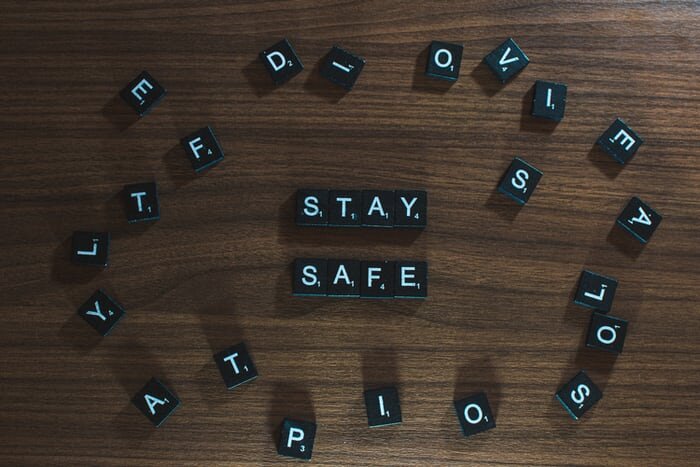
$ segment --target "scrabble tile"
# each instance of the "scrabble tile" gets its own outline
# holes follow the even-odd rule
[[[364,396],[369,427],[377,427],[400,424],[402,419],[398,392],[395,387],[388,387],[379,389],[365,391]]]
[[[578,287],[575,295],[574,302],[579,305],[597,310],[607,314],[611,309],[618,282],[615,278],[607,277],[584,269],[581,274]]]
[[[637,197],[632,197],[629,202],[617,219],[617,224],[632,235],[642,243],[647,243],[650,239],[662,220],[662,216]]]
[[[275,84],[279,85],[283,84],[301,72],[304,67],[302,62],[298,56],[289,40],[285,38],[260,53],[260,57]]]
[[[146,183],[131,184],[124,187],[124,193],[127,217],[129,223],[145,221],[152,221],[160,218],[156,182],[148,182]]]
[[[566,104],[567,88],[566,84],[538,80],[535,84],[532,109],[532,116],[539,117],[559,122],[563,119]]]
[[[515,157],[508,169],[505,173],[499,185],[499,191],[511,198],[518,203],[522,205],[526,204],[536,187],[542,176],[542,172],[519,157]]]
[[[141,116],[145,115],[149,112],[164,98],[167,93],[166,89],[162,86],[146,71],[142,71],[136,78],[127,84],[125,88],[120,91],[121,98]]]
[[[427,262],[414,261],[397,261],[395,264],[395,276],[394,296],[397,298],[427,298],[427,283],[428,277],[427,266]]]
[[[354,260],[334,260],[330,259],[327,264],[327,271],[328,275],[327,284],[327,295],[337,297],[360,297],[361,267],[360,261]]]
[[[253,380],[257,378],[258,374],[256,368],[248,351],[244,343],[240,343],[215,354],[213,357],[215,361],[227,388],[232,389],[240,385]]]
[[[286,418],[282,423],[279,443],[278,448],[278,453],[283,456],[307,460],[311,460],[316,431],[316,424],[312,422],[294,420]]]
[[[409,191],[403,190],[398,190],[394,192],[395,204],[395,215],[394,226],[404,228],[423,228],[427,226],[427,191],[413,190]]]
[[[394,294],[395,262],[386,261],[367,261],[361,263],[361,279],[360,296],[364,298],[393,298]]]
[[[362,225],[369,227],[385,227],[389,228],[393,227],[395,211],[394,191],[366,190],[362,191]]]
[[[464,436],[467,437],[496,427],[495,419],[491,411],[486,394],[482,392],[454,402],[457,417],[459,421]]]
[[[120,319],[126,314],[123,307],[101,290],[97,290],[84,304],[79,307],[78,314],[102,336],[107,336]]]
[[[352,89],[365,64],[365,60],[339,47],[334,46],[325,58],[320,70],[321,75],[330,81],[344,88],[348,91]]]
[[[180,402],[176,396],[157,379],[153,378],[132,398],[132,403],[158,428],[175,410],[179,406]]]
[[[333,190],[329,192],[329,206],[328,221],[330,226],[343,227],[360,227],[362,223],[361,213],[362,209],[362,195],[361,191],[353,191],[349,190],[345,191]]]
[[[529,61],[527,56],[512,38],[509,38],[486,56],[483,60],[503,84],[505,83],[522,70],[528,65]]]
[[[628,322],[625,320],[596,312],[592,312],[586,343],[588,347],[605,350],[615,353],[622,353],[627,330]]]
[[[305,189],[301,189],[297,191],[296,202],[296,221],[297,225],[306,226],[327,226],[329,222],[329,190]]]
[[[224,153],[217,140],[211,127],[207,126],[182,139],[181,142],[191,162],[193,169],[198,173],[203,171],[217,164],[222,161],[224,157]]]
[[[616,161],[621,164],[624,164],[632,158],[643,143],[643,139],[622,120],[618,117],[611,125],[597,140],[597,144]]]
[[[555,397],[567,411],[574,420],[577,420],[602,398],[603,394],[583,370],[582,370],[556,393]]]
[[[428,56],[425,73],[427,76],[450,81],[455,81],[458,79],[463,51],[463,46],[460,44],[455,44],[437,41],[433,41],[430,46]]]
[[[72,258],[75,263],[89,265],[101,266],[106,267],[108,263],[110,236],[109,232],[87,232],[77,231],[73,233],[72,242]]]
[[[293,294],[299,296],[325,296],[327,292],[327,260],[323,259],[296,259],[294,265],[294,271]]]

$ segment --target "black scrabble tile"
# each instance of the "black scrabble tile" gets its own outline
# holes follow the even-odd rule
[[[330,81],[344,88],[348,91],[352,89],[362,70],[365,64],[365,60],[335,45],[324,59],[320,69],[320,74]]]
[[[84,304],[79,307],[78,314],[102,336],[107,336],[120,319],[125,315],[125,311],[121,305],[101,290],[97,290]]]
[[[388,261],[367,261],[361,263],[361,279],[360,296],[363,298],[394,298],[395,263]]]
[[[662,220],[662,216],[643,201],[637,197],[632,197],[617,219],[616,223],[642,243],[647,243],[650,239]]]
[[[616,279],[598,274],[584,269],[581,274],[578,286],[573,303],[605,313],[610,312],[618,283]]]
[[[428,267],[427,262],[413,261],[397,261],[395,264],[395,271],[394,296],[397,298],[417,298],[421,299],[427,297],[428,277]]]
[[[531,112],[533,116],[552,120],[558,122],[562,120],[564,116],[567,92],[567,86],[564,84],[539,80],[535,82],[532,110]]]
[[[179,406],[180,402],[176,396],[157,379],[153,378],[132,398],[132,403],[158,428],[175,410]]]
[[[362,208],[362,195],[361,191],[345,190],[330,190],[328,199],[329,207],[328,220],[329,226],[342,227],[360,227],[362,223],[362,218],[361,214]]]
[[[396,387],[388,387],[379,389],[370,390],[364,391],[364,396],[369,427],[377,427],[400,424],[402,420],[399,397]]]
[[[466,437],[494,428],[496,425],[486,394],[482,392],[454,402],[457,417],[464,435]]]
[[[364,190],[362,193],[362,225],[368,227],[385,227],[390,228],[394,226],[395,203],[393,191],[370,190]]]
[[[298,189],[296,197],[296,224],[302,226],[327,226],[329,222],[329,191],[317,189]]]
[[[540,180],[542,176],[542,172],[519,157],[515,157],[501,180],[498,188],[500,192],[522,205],[526,204]]]
[[[109,232],[89,232],[77,231],[73,233],[72,242],[72,261],[78,264],[90,265],[106,267],[108,263],[110,236]]]
[[[186,152],[194,170],[198,173],[212,167],[222,161],[224,157],[223,151],[211,127],[207,126],[198,130],[190,135],[182,139],[181,142]]]
[[[307,460],[311,460],[317,426],[313,422],[294,420],[287,418],[283,420],[280,432],[280,437],[278,447],[278,453],[283,456]]]
[[[327,263],[327,295],[335,297],[360,297],[361,268],[360,261],[354,260],[342,260],[329,259]]]
[[[626,335],[628,323],[626,320],[603,314],[597,312],[593,312],[591,318],[586,343],[587,347],[605,350],[617,354],[622,353]]]
[[[260,53],[260,57],[275,84],[279,85],[283,84],[301,72],[304,67],[301,61],[289,40],[285,38]]]
[[[452,81],[456,81],[459,76],[460,68],[463,52],[463,46],[460,44],[446,43],[448,42],[433,41],[429,48],[428,58],[426,66],[425,74],[430,77]]]
[[[508,39],[487,55],[484,59],[484,61],[502,83],[506,83],[510,79],[525,68],[528,64],[529,60],[527,56],[512,38]]]
[[[258,375],[257,370],[247,349],[244,343],[240,343],[215,354],[213,357],[215,361],[227,388],[232,389],[242,384],[256,379]]]
[[[293,282],[293,294],[299,296],[325,296],[327,292],[327,260],[323,259],[296,259],[294,263]]]
[[[603,394],[583,370],[582,370],[556,393],[555,397],[562,405],[573,419],[577,420],[602,398]]]
[[[398,190],[394,192],[395,204],[395,213],[394,226],[402,228],[425,228],[427,225],[427,192],[419,190]]]
[[[599,147],[611,156],[616,161],[621,164],[625,164],[632,158],[643,143],[643,139],[622,120],[618,117],[605,132],[598,138],[597,143]]]
[[[141,116],[145,115],[153,109],[167,94],[167,90],[161,85],[146,71],[142,71],[136,78],[127,84],[125,88],[120,91],[121,98]]]
[[[160,218],[158,195],[157,194],[157,187],[155,182],[142,183],[126,185],[123,190],[125,199],[127,220],[131,223],[156,220]]]

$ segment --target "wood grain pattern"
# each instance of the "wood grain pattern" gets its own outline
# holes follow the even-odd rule
[[[111,1],[87,2],[0,2],[0,130],[2,135],[0,255],[0,464],[83,465],[258,465],[284,462],[275,452],[274,432],[284,416],[314,419],[319,425],[313,463],[325,465],[407,465],[546,464],[694,465],[700,455],[700,357],[698,212],[699,200],[700,7],[696,1],[352,1]],[[427,259],[430,263],[430,298],[425,302],[290,298],[290,260],[311,254],[332,257]],[[428,189],[430,225],[423,233],[300,229],[293,225],[292,196],[302,186]],[[582,347],[590,312],[571,304],[576,279],[584,266],[621,280],[612,314],[632,321],[624,353],[618,358]],[[128,400],[152,375],[162,378],[181,398],[183,405],[160,429],[153,429]],[[117,196],[123,185],[155,178],[159,184],[163,219],[149,226],[127,225]],[[571,421],[553,398],[554,391],[583,367],[603,389],[605,398],[578,423]],[[636,193],[664,215],[664,222],[646,248],[611,228],[624,203]],[[210,355],[240,340],[246,340],[262,376],[257,381],[227,393]],[[67,249],[71,232],[82,229],[109,230],[113,235],[111,265],[102,272],[70,265]],[[104,287],[126,306],[128,316],[103,340],[76,316],[75,309],[98,287]],[[514,155],[521,155],[545,173],[528,206],[520,209],[495,191],[495,184]],[[362,387],[397,382],[402,397],[403,425],[384,429],[367,429]],[[193,175],[178,139],[205,124],[214,126],[227,155],[223,164],[200,176]],[[368,62],[353,92],[345,94],[318,76],[318,60],[336,43],[364,57]],[[557,127],[529,118],[529,91],[535,79],[552,79],[570,85],[566,117]],[[119,89],[145,68],[167,87],[170,93],[153,113],[138,121],[116,96]],[[489,394],[498,428],[469,439],[462,438],[452,408],[452,399],[482,390]],[[619,115],[647,141],[633,161],[624,169],[593,147],[596,137]],[[304,72],[280,88],[273,88],[256,54],[283,37],[290,38],[306,65]],[[451,87],[422,75],[428,42],[435,39],[465,43],[461,79]],[[501,87],[479,61],[507,36],[515,37],[532,61],[519,77]]]

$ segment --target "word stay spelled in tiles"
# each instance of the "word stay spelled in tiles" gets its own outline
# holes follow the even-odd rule
[[[657,228],[662,220],[662,216],[643,201],[637,197],[632,197],[617,219],[616,224],[622,228],[642,243],[648,243]]]
[[[536,117],[544,118],[558,122],[563,120],[566,102],[567,88],[565,84],[537,80],[535,84],[534,89],[533,101],[531,114]]]
[[[290,457],[307,460],[311,460],[316,431],[316,424],[312,422],[288,419],[283,420],[280,432],[280,437],[277,450],[280,455]]]
[[[132,398],[132,403],[157,427],[161,425],[175,410],[179,406],[180,402],[178,398],[166,387],[161,382],[153,378]]]
[[[487,55],[484,59],[485,63],[503,84],[505,83],[525,68],[529,64],[529,59],[512,38],[509,38]]]
[[[496,426],[486,394],[482,392],[454,402],[455,411],[462,430],[463,435],[466,437],[494,428]]]
[[[256,379],[258,375],[257,370],[247,349],[244,343],[240,343],[215,354],[213,357],[215,361],[227,388],[232,389],[245,383]]]
[[[84,304],[79,307],[78,314],[102,336],[108,335],[116,324],[125,314],[123,307],[101,290],[97,290]]]
[[[427,297],[428,276],[427,263],[418,261],[368,261],[325,259],[296,259],[294,263],[293,282],[293,295],[298,296],[357,297],[368,298],[409,298],[422,299]]]
[[[602,398],[603,394],[583,370],[582,370],[556,393],[555,397],[567,411],[574,420],[577,420]]]
[[[518,204],[523,205],[527,203],[532,193],[535,189],[543,174],[542,172],[519,157],[515,157],[499,183],[498,190],[518,203]]]
[[[72,259],[74,263],[89,265],[106,267],[108,263],[110,236],[109,232],[91,232],[77,231],[73,233],[72,242]]]
[[[151,110],[164,98],[167,93],[166,89],[162,86],[146,71],[142,71],[135,79],[130,82],[120,91],[120,95],[125,102],[137,112],[139,116],[144,116]]]
[[[618,354],[622,352],[626,335],[628,323],[626,320],[596,312],[592,314],[585,346],[592,348],[604,350]]]
[[[455,44],[437,41],[433,41],[430,45],[428,53],[428,59],[426,66],[425,74],[430,77],[451,81],[456,81],[459,76],[460,69],[463,52],[463,46],[459,44]]]
[[[574,300],[575,304],[594,309],[603,313],[608,313],[611,309],[618,282],[615,278],[607,277],[584,269],[581,274]]]
[[[181,142],[189,158],[193,168],[197,173],[201,172],[217,164],[223,160],[224,154],[222,149],[211,127],[207,126],[198,130],[190,135],[182,139]]]
[[[280,85],[285,83],[302,71],[304,67],[302,62],[290,42],[285,38],[272,46],[261,52],[260,57],[275,84]]]
[[[632,158],[643,143],[642,138],[634,131],[621,119],[617,118],[611,125],[597,140],[597,144],[616,161],[621,164],[625,164]]]
[[[364,391],[364,396],[369,427],[379,427],[400,424],[402,419],[398,391],[395,387],[388,387],[384,388]]]
[[[148,182],[142,183],[126,185],[123,190],[125,199],[127,220],[131,223],[156,220],[160,218],[159,204],[158,199],[156,182]]]
[[[337,190],[315,189],[301,189],[297,191],[296,210],[296,223],[301,226],[336,227],[368,227],[391,228],[424,228],[427,224],[427,192],[418,190],[398,190],[394,191],[378,190]]]
[[[365,60],[335,45],[326,56],[320,68],[320,74],[325,78],[349,91],[352,89],[360,74],[365,64]]]

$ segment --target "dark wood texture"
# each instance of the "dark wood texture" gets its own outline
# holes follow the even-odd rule
[[[2,136],[0,258],[0,463],[45,465],[276,464],[275,431],[284,416],[314,419],[319,425],[313,463],[329,465],[575,464],[698,465],[700,358],[698,210],[699,202],[700,7],[693,1],[305,1],[0,2],[0,128]],[[292,299],[289,264],[294,257],[305,256],[426,259],[430,262],[430,297],[426,302]],[[422,232],[300,229],[293,225],[293,193],[306,186],[365,188],[426,188],[429,192],[429,228]],[[612,314],[632,321],[624,353],[618,357],[582,348],[590,312],[571,303],[577,277],[584,266],[621,280]],[[154,429],[128,400],[153,375],[161,378],[181,397],[182,407],[159,429]],[[581,422],[573,422],[553,398],[555,390],[583,367],[602,388],[606,396]],[[163,219],[151,225],[127,225],[118,194],[123,185],[155,178],[159,184]],[[262,376],[257,381],[227,393],[210,355],[241,340],[246,340]],[[611,227],[623,205],[636,193],[664,215],[664,222],[646,248]],[[362,396],[363,387],[396,382],[400,390],[405,423],[397,427],[368,430]],[[496,183],[514,155],[521,155],[545,173],[529,204],[521,209],[494,191]],[[104,271],[70,265],[67,248],[72,230],[109,230],[113,235],[111,265]],[[125,304],[128,315],[104,340],[76,316],[76,308],[99,286]],[[368,60],[354,91],[346,94],[318,76],[318,60],[336,43]],[[178,139],[205,124],[214,126],[227,155],[222,165],[195,177]],[[488,393],[498,422],[495,430],[464,440],[453,412],[452,399],[482,390]],[[593,146],[597,136],[619,115],[647,140],[635,159],[623,169]],[[116,95],[120,88],[145,68],[167,87],[170,93],[153,113],[138,121]],[[287,85],[274,89],[256,54],[285,35],[294,43],[307,68]],[[570,85],[566,117],[557,127],[528,117],[533,80],[550,79]],[[423,77],[427,44],[434,39],[465,43],[461,77],[453,86]],[[511,83],[501,87],[479,61],[507,36],[514,36],[532,61]]]

